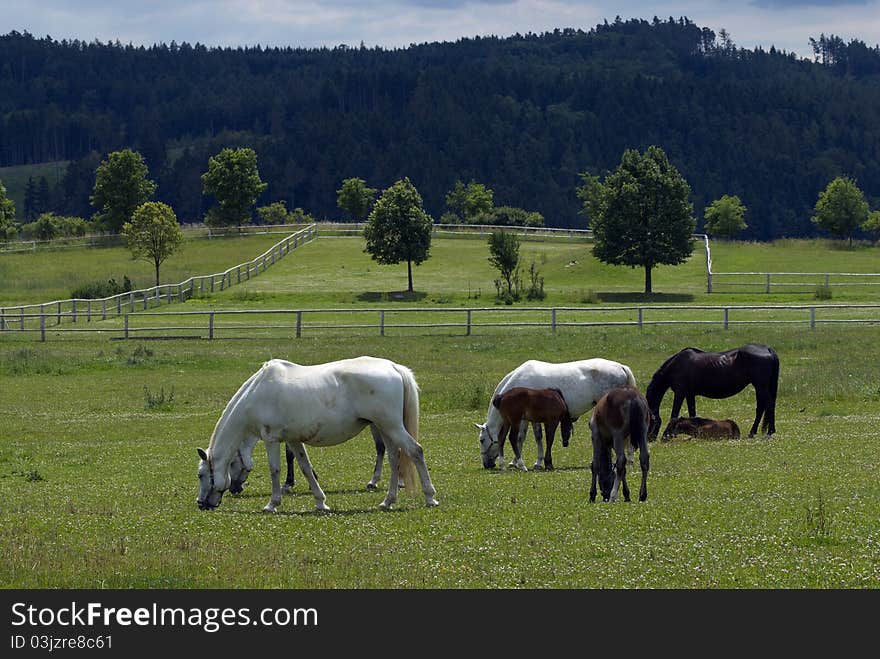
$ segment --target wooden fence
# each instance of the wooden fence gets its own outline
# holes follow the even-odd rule
[[[286,237],[252,260],[232,267],[220,273],[192,277],[177,284],[168,284],[97,299],[67,299],[38,304],[0,307],[0,331],[16,330],[20,331],[61,324],[66,321],[73,323],[101,320],[176,302],[183,302],[193,296],[225,289],[257,276],[295,249],[314,238],[316,230],[314,223]]]
[[[40,340],[57,339],[83,333],[94,333],[113,339],[193,338],[197,339],[298,337],[321,335],[337,335],[348,332],[385,336],[390,332],[400,335],[435,333],[437,329],[469,336],[477,332],[506,332],[518,329],[547,329],[554,331],[570,328],[619,327],[642,327],[668,325],[702,325],[727,329],[733,326],[785,324],[808,329],[835,324],[880,324],[880,304],[854,304],[850,305],[745,305],[741,306],[657,305],[606,307],[532,307],[333,309],[305,309],[124,312],[118,317],[94,317],[83,323],[58,323],[55,313],[28,313],[18,322],[20,333],[39,334]]]

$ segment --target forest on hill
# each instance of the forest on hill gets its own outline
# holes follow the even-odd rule
[[[158,188],[156,198],[171,205],[182,222],[200,221],[211,202],[201,194],[208,158],[227,146],[255,148],[266,189],[259,203],[282,200],[319,218],[340,218],[335,193],[344,179],[357,176],[380,190],[407,175],[424,197],[426,209],[437,220],[444,211],[444,197],[457,180],[481,182],[494,191],[495,203],[541,212],[549,226],[585,226],[576,192],[582,172],[601,175],[616,168],[625,149],[659,145],[689,183],[699,230],[705,206],[725,194],[738,195],[748,208],[746,238],[764,240],[817,234],[809,219],[819,192],[836,176],[853,177],[874,209],[880,207],[880,47],[832,37],[809,38],[816,56],[812,62],[781,51],[738,48],[727,34],[699,27],[686,18],[606,22],[593,28],[420,44],[401,49],[340,46],[331,49],[263,48],[216,48],[175,42],[147,47],[101,42],[61,41],[14,31],[0,37],[0,167],[55,161],[71,161],[52,193],[51,211],[88,218],[95,170],[107,153],[130,146],[143,154]]]

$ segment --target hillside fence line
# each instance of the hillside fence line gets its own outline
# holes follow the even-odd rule
[[[37,304],[0,307],[0,331],[16,329],[21,331],[38,322],[42,326],[54,324],[59,325],[66,320],[70,322],[101,320],[134,312],[138,309],[147,310],[161,305],[183,302],[197,294],[212,293],[216,290],[223,290],[259,275],[298,247],[314,239],[317,227],[313,224],[287,236],[251,261],[239,264],[219,273],[191,277],[177,284],[164,284],[145,289],[130,291],[103,298],[90,299],[72,298]]]

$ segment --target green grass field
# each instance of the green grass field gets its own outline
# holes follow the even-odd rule
[[[299,341],[127,342],[83,340],[41,345],[3,346],[0,359],[0,522],[0,581],[10,587],[239,587],[272,588],[487,587],[876,588],[880,558],[876,520],[880,517],[880,467],[870,448],[878,441],[880,386],[875,367],[880,351],[871,328],[792,332],[779,329],[719,332],[625,329],[530,333],[499,337],[367,338],[306,338]],[[747,341],[765,341],[778,350],[782,365],[776,436],[720,442],[686,440],[652,444],[648,502],[589,505],[589,433],[585,418],[578,422],[570,448],[555,447],[555,472],[489,472],[481,469],[473,421],[483,421],[490,391],[505,372],[530,357],[558,361],[601,355],[631,364],[642,387],[665,356],[688,344],[720,350]],[[384,514],[376,508],[384,494],[365,491],[374,456],[368,432],[341,446],[310,451],[334,514],[317,516],[302,477],[277,516],[260,514],[270,489],[264,453],[258,448],[248,489],[210,514],[196,510],[196,447],[204,447],[226,401],[263,360],[274,356],[315,364],[361,354],[382,355],[413,367],[422,388],[421,438],[441,506],[425,509],[421,497],[404,492],[398,511]],[[698,400],[698,413],[750,423],[755,399],[750,390],[723,401]],[[528,465],[535,449],[530,439],[524,451]],[[633,553],[643,569],[630,569]]]
[[[120,341],[89,333],[41,344],[25,333],[0,333],[0,581],[7,588],[877,588],[880,578],[880,466],[872,449],[880,438],[880,350],[875,327],[747,325],[730,328],[683,326],[487,330],[467,338],[458,330],[437,329],[427,335],[328,332],[292,338]],[[577,422],[570,448],[554,447],[554,472],[483,471],[473,422],[484,421],[490,393],[503,375],[528,358],[563,361],[600,356],[630,364],[642,389],[665,358],[688,344],[718,351],[752,341],[773,345],[781,357],[777,435],[736,441],[679,440],[652,444],[647,503],[589,504],[589,431],[586,417]],[[377,493],[365,491],[375,454],[368,431],[344,445],[309,451],[334,513],[318,516],[302,476],[277,515],[261,514],[270,492],[265,454],[259,445],[248,488],[211,513],[197,510],[196,447],[205,447],[221,411],[238,386],[267,359],[277,357],[303,363],[318,363],[365,354],[389,358],[412,367],[421,386],[421,439],[441,506],[427,510],[420,494],[404,492],[397,511],[379,512],[388,469]],[[169,308],[388,307],[405,284],[405,266],[377,266],[360,253],[357,239],[326,238],[300,249],[248,284]],[[432,258],[414,272],[419,299],[399,301],[403,305],[493,306],[494,288],[482,241],[436,240]],[[595,265],[583,243],[525,243],[546,275],[547,304],[574,304],[581,289],[640,300],[641,271]],[[654,276],[658,295],[702,303],[741,298],[705,296],[701,254],[689,264]],[[698,414],[750,424],[754,413],[754,393],[749,389],[727,400],[697,399]],[[266,248],[247,238],[219,269],[252,258]],[[524,447],[527,465],[535,460],[532,439]],[[660,411],[668,418],[670,397]]]

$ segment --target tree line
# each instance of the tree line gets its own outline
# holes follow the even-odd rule
[[[855,39],[847,43],[833,35],[812,40],[816,61],[801,60],[784,51],[736,48],[730,36],[672,17],[665,20],[615,20],[592,28],[422,44],[396,50],[341,46],[334,48],[217,48],[173,42],[147,48],[113,43],[57,40],[13,32],[0,37],[0,166],[68,160],[67,173],[51,193],[51,210],[62,216],[88,216],[96,169],[108,153],[130,147],[142,154],[157,184],[156,199],[173,207],[183,222],[200,221],[211,207],[200,182],[209,158],[225,148],[252,147],[267,187],[258,203],[284,202],[289,209],[302,208],[321,220],[338,218],[337,193],[341,181],[356,177],[385,189],[406,176],[418,187],[428,212],[437,219],[450,210],[445,198],[458,182],[479,182],[494,190],[493,208],[514,208],[540,214],[547,226],[584,227],[577,190],[582,172],[598,177],[612,172],[625,150],[660,146],[691,185],[693,207],[702,210],[723,196],[738,197],[750,212],[744,239],[815,235],[816,227],[810,220],[816,196],[833,178],[849,177],[860,186],[872,208],[880,203],[880,50]],[[697,230],[707,219],[697,214]]]

